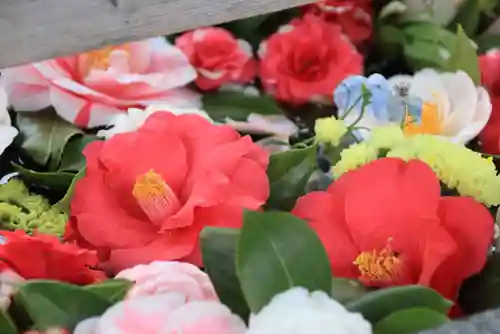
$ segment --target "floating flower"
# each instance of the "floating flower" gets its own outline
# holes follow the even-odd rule
[[[492,104],[492,112],[487,124],[479,135],[479,139],[481,143],[481,148],[488,153],[493,154],[500,154],[500,50],[493,50],[480,57],[479,62],[481,71],[482,83],[484,84],[490,95]]]
[[[115,278],[120,278],[135,282],[134,286],[128,291],[127,298],[138,298],[144,296],[155,295],[167,293],[179,293],[185,296],[186,301],[204,301],[217,301],[218,298],[208,275],[192,264],[170,261],[156,261],[146,265],[139,265],[129,269],[124,270],[117,274]]]
[[[327,21],[341,26],[344,34],[355,44],[358,45],[370,39],[373,31],[373,22],[372,18],[373,14],[372,4],[372,0],[323,0],[304,7],[305,10],[319,16]]]
[[[182,51],[168,43],[164,38],[160,37],[115,47],[110,47],[78,55],[60,58],[4,70],[3,74],[11,103],[17,111],[36,111],[52,105],[62,118],[81,127],[93,127],[110,124],[115,114],[125,112],[132,107],[145,107],[152,104],[164,103],[179,107],[199,107],[198,96],[183,87],[196,78],[196,72]]]
[[[454,143],[439,136],[425,135],[405,136],[397,125],[392,125],[374,129],[371,137],[362,143],[356,144],[342,151],[340,160],[333,168],[334,176],[338,178],[344,173],[364,165],[382,156],[396,157],[406,160],[417,159],[429,165],[448,189],[455,190],[462,196],[469,196],[488,206],[500,205],[500,180],[494,163],[491,158],[485,158],[480,154],[467,148],[462,144]]]
[[[151,105],[144,110],[133,108],[128,109],[127,113],[118,114],[114,116],[111,122],[113,126],[109,129],[101,130],[96,134],[99,136],[108,139],[119,133],[133,132],[140,128],[151,115],[157,112],[168,112],[176,115],[189,114],[193,114],[201,116],[210,121],[212,121],[206,112],[202,110],[194,108],[178,108],[167,105]]]
[[[25,279],[47,279],[56,280],[79,285],[91,284],[103,280],[105,277],[101,271],[91,269],[97,267],[98,261],[97,257],[95,253],[86,249],[82,249],[74,245],[61,243],[57,237],[51,235],[39,234],[35,234],[31,236],[20,230],[13,231],[15,232],[4,231],[0,231],[0,236],[4,238],[4,242],[0,246],[0,257],[2,260],[3,267],[13,271]]]
[[[493,218],[485,207],[470,197],[448,197],[442,196],[438,177],[429,166],[418,160],[405,161],[397,158],[383,158],[343,175],[324,192],[312,192],[299,199],[293,210],[294,214],[310,222],[310,226],[316,231],[328,252],[334,277],[357,278],[367,286],[380,287],[414,284],[429,286],[449,299],[455,300],[462,282],[469,277],[480,272],[486,262],[487,254],[493,238]]]
[[[67,238],[77,240],[84,245],[102,250],[103,259],[113,272],[156,260],[180,260],[201,264],[198,242],[200,231],[206,226],[237,227],[241,225],[243,209],[257,209],[267,201],[269,193],[269,183],[266,173],[269,155],[248,137],[242,137],[230,126],[217,126],[197,115],[184,115],[176,116],[170,113],[154,113],[139,130],[114,137],[106,141],[97,141],[89,144],[84,151],[87,161],[86,174],[76,185],[71,205],[71,217]]]
[[[157,295],[126,300],[112,306],[101,317],[91,318],[80,322],[75,329],[74,334],[105,334],[109,333],[120,334],[155,333],[209,334],[242,334],[246,333],[246,327],[242,320],[223,305],[217,302],[209,301],[195,301],[186,303],[183,295],[169,294],[161,294]]]
[[[11,144],[18,133],[17,129],[11,125],[11,121],[10,116],[7,109],[8,105],[8,98],[6,93],[4,89],[0,87],[0,156],[7,147]]]
[[[247,83],[253,79],[255,75],[257,67],[257,63],[253,56],[252,47],[247,41],[235,38],[232,33],[222,28],[214,27],[207,27],[198,29],[184,34],[176,39],[176,46],[180,48],[187,56],[192,64],[198,72],[198,76],[195,82],[200,89],[205,90],[216,89],[227,83]]]
[[[334,99],[340,110],[339,115],[347,114],[345,120],[347,124],[355,124],[364,128],[371,129],[391,123],[403,123],[405,134],[410,135],[421,133],[443,136],[455,142],[466,143],[478,135],[486,124],[491,114],[491,105],[487,91],[481,87],[476,87],[468,75],[463,71],[439,73],[431,69],[424,69],[413,76],[401,75],[395,76],[386,81],[380,75],[372,76],[367,79],[356,77],[348,79],[338,87],[334,94]],[[361,88],[363,84],[371,94],[371,103],[360,118],[361,109]],[[346,113],[351,104],[358,103],[351,113]],[[361,136],[365,137],[369,136],[369,131],[360,131]],[[350,99],[345,99],[350,94]]]
[[[315,123],[315,132],[317,141],[321,143],[326,143],[334,146],[334,147],[339,145],[342,138],[347,132],[348,129],[344,121],[336,119],[336,118],[332,116],[330,117],[317,119]]]
[[[275,296],[268,305],[263,308],[258,314],[251,317],[247,334],[272,334],[283,333],[306,334],[322,334],[328,332],[342,334],[348,334],[352,333],[361,334],[371,334],[372,330],[369,322],[365,320],[361,314],[348,312],[340,303],[330,298],[325,292],[317,291],[311,293],[302,287],[296,287]]]
[[[318,17],[308,13],[304,17],[292,20],[289,25],[283,26],[273,35],[262,43],[259,52],[260,62],[260,76],[265,89],[269,94],[273,95],[279,100],[296,104],[301,104],[309,102],[315,102],[326,103],[335,87],[348,76],[362,73],[362,57],[344,36],[339,26],[328,23]]]

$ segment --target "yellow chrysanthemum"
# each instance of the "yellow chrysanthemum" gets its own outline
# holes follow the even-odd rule
[[[500,204],[500,177],[492,160],[484,157],[460,144],[455,143],[440,137],[423,134],[408,136],[400,136],[401,130],[397,131],[394,127],[377,128],[368,140],[360,144],[356,144],[342,152],[341,159],[333,169],[335,178],[349,170],[354,169],[373,160],[374,153],[390,157],[396,157],[406,160],[417,159],[424,162],[430,166],[444,185],[450,189],[455,189],[461,196],[470,196],[489,206]]]
[[[377,159],[378,155],[378,151],[376,148],[369,145],[365,142],[363,142],[354,145],[346,149],[341,152],[341,158],[339,162],[337,162],[333,168],[333,174],[337,177],[346,172],[357,168],[368,163]]]
[[[20,229],[30,233],[36,230],[42,233],[62,235],[64,232],[67,216],[56,209],[51,207],[49,202],[43,196],[30,194],[29,191],[21,181],[14,179],[7,183],[0,185],[0,223],[1,227],[11,230]]]
[[[343,136],[347,133],[348,129],[346,125],[343,120],[339,120],[332,116],[331,117],[321,118],[317,119],[315,123],[315,130],[316,138],[319,143],[329,144],[333,146],[338,146]]]

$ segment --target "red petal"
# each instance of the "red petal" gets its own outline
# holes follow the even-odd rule
[[[359,274],[353,264],[353,262],[359,253],[352,241],[346,226],[344,214],[344,201],[342,192],[331,191],[334,193],[324,192],[312,192],[298,199],[292,213],[298,217],[308,221],[311,227],[317,234],[325,248],[331,263],[332,272],[335,276],[357,278]]]
[[[439,181],[433,171],[425,163],[418,161],[407,163],[399,159],[385,158],[380,159],[344,176],[338,180],[346,183],[346,219],[353,238],[362,251],[369,251],[386,247],[389,239],[395,251],[403,253],[411,258],[417,258],[419,249],[419,245],[426,230],[431,229],[439,222],[437,218],[437,210],[440,193]]]
[[[440,267],[432,279],[432,286],[442,293],[445,297],[453,299],[457,297],[458,290],[463,280],[481,271],[486,262],[488,250],[492,243],[494,230],[494,220],[490,213],[483,205],[468,197],[446,197],[441,199],[439,209],[439,213],[443,226],[454,239],[457,245],[456,252],[445,261]]]

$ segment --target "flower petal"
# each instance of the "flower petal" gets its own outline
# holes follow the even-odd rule
[[[448,298],[455,299],[457,296],[458,290],[464,280],[469,277],[480,272],[485,265],[489,248],[493,239],[494,227],[493,217],[485,207],[471,198],[467,197],[446,197],[441,199],[439,207],[439,214],[443,226],[454,239],[457,244],[456,252],[443,263],[432,279],[432,286],[442,293]]]
[[[492,110],[492,105],[489,96],[488,92],[482,87],[477,87],[478,96],[478,100],[475,114],[472,123],[468,125],[461,129],[459,133],[451,139],[455,142],[462,143],[466,144],[467,143],[474,138],[481,132],[488,122],[490,118]]]

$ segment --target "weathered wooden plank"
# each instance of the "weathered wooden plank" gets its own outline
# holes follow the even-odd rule
[[[81,52],[111,44],[118,44],[130,41],[177,32],[201,26],[211,25],[279,10],[311,2],[311,0],[0,0],[0,68]]]

